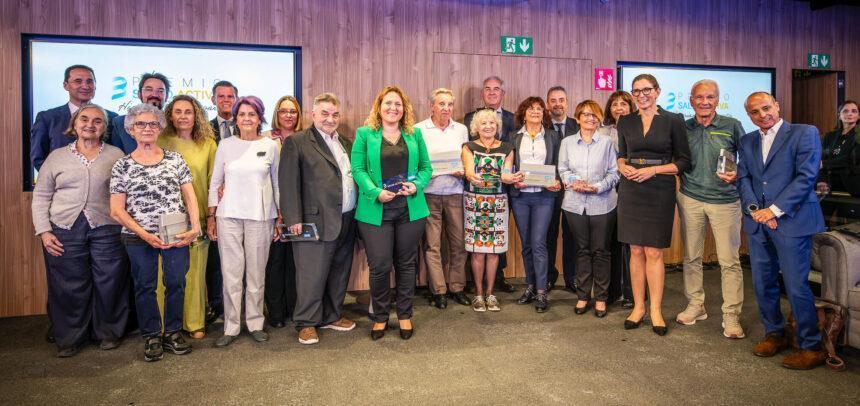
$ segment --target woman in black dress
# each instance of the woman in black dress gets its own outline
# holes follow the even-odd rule
[[[670,246],[675,208],[676,174],[690,169],[690,154],[684,122],[674,114],[661,109],[656,102],[661,90],[655,78],[647,73],[634,78],[631,92],[639,112],[623,116],[618,121],[619,151],[618,168],[623,177],[619,188],[618,207],[619,240],[630,245],[631,250],[630,269],[635,307],[624,323],[625,330],[639,327],[646,313],[645,302],[645,287],[647,282],[650,301],[650,315],[653,331],[661,336],[666,334],[667,328],[661,310],[664,282],[664,270],[663,249]]]
[[[856,196],[860,191],[860,183],[857,179],[858,169],[860,169],[860,149],[857,145],[857,131],[856,127],[860,113],[858,109],[858,103],[852,100],[846,100],[839,108],[838,118],[836,128],[824,136],[822,143],[822,168],[820,172],[818,190],[835,190],[848,192]],[[832,214],[832,210],[827,214]]]

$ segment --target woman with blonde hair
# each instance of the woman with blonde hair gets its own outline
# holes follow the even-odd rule
[[[165,108],[166,126],[159,137],[157,143],[161,148],[179,153],[192,173],[192,185],[198,202],[207,201],[209,184],[213,171],[216,146],[214,134],[202,105],[190,95],[176,95]],[[189,245],[189,268],[186,278],[183,313],[183,328],[191,338],[200,339],[205,336],[206,288],[206,271],[209,246],[209,240],[202,235]],[[163,285],[159,278],[158,297],[163,309]],[[199,219],[201,224],[205,224],[206,216],[205,210],[199,210]]]
[[[272,242],[266,267],[266,288],[264,293],[267,316],[266,320],[269,325],[276,328],[282,328],[293,314],[297,300],[296,283],[296,271],[291,242],[278,240]],[[271,124],[272,130],[263,131],[263,136],[276,140],[281,147],[287,137],[304,129],[301,104],[294,96],[286,95],[278,100]]]
[[[364,126],[358,129],[351,156],[353,176],[359,190],[359,195],[355,217],[358,222],[358,228],[365,245],[370,270],[371,308],[370,318],[375,322],[370,333],[373,340],[382,338],[388,322],[391,296],[389,275],[393,264],[395,269],[397,294],[396,307],[401,339],[408,339],[413,335],[412,312],[418,243],[423,234],[429,211],[423,191],[431,177],[432,170],[427,149],[420,130],[415,128],[412,106],[403,91],[395,86],[387,86],[378,94]]]

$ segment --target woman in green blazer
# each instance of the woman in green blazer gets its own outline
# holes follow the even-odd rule
[[[396,310],[402,339],[409,339],[414,331],[411,321],[418,249],[418,243],[424,232],[425,220],[429,213],[423,190],[430,179],[432,171],[426,146],[419,129],[415,128],[412,107],[402,90],[394,86],[388,86],[377,95],[365,126],[358,128],[351,155],[353,176],[359,190],[356,214],[360,234],[364,242],[369,265],[372,310],[370,317],[374,322],[370,338],[377,340],[383,337],[388,322],[391,297],[389,277],[391,267],[395,267],[397,296]]]

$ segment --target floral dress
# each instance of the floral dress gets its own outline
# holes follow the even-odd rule
[[[479,187],[467,182],[467,189],[464,195],[464,204],[465,248],[468,252],[500,254],[507,251],[509,245],[508,230],[509,218],[508,197],[501,181],[501,174],[506,156],[513,150],[512,144],[503,141],[500,146],[488,150],[483,146],[475,142],[470,142],[465,145],[472,153],[474,157],[474,170],[477,175],[484,178],[486,182],[485,186]]]

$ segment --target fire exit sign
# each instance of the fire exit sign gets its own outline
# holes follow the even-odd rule
[[[815,68],[826,69],[831,68],[831,58],[829,54],[808,53],[808,68]]]
[[[529,55],[533,54],[533,41],[532,37],[505,36],[501,36],[501,53],[506,54]]]

